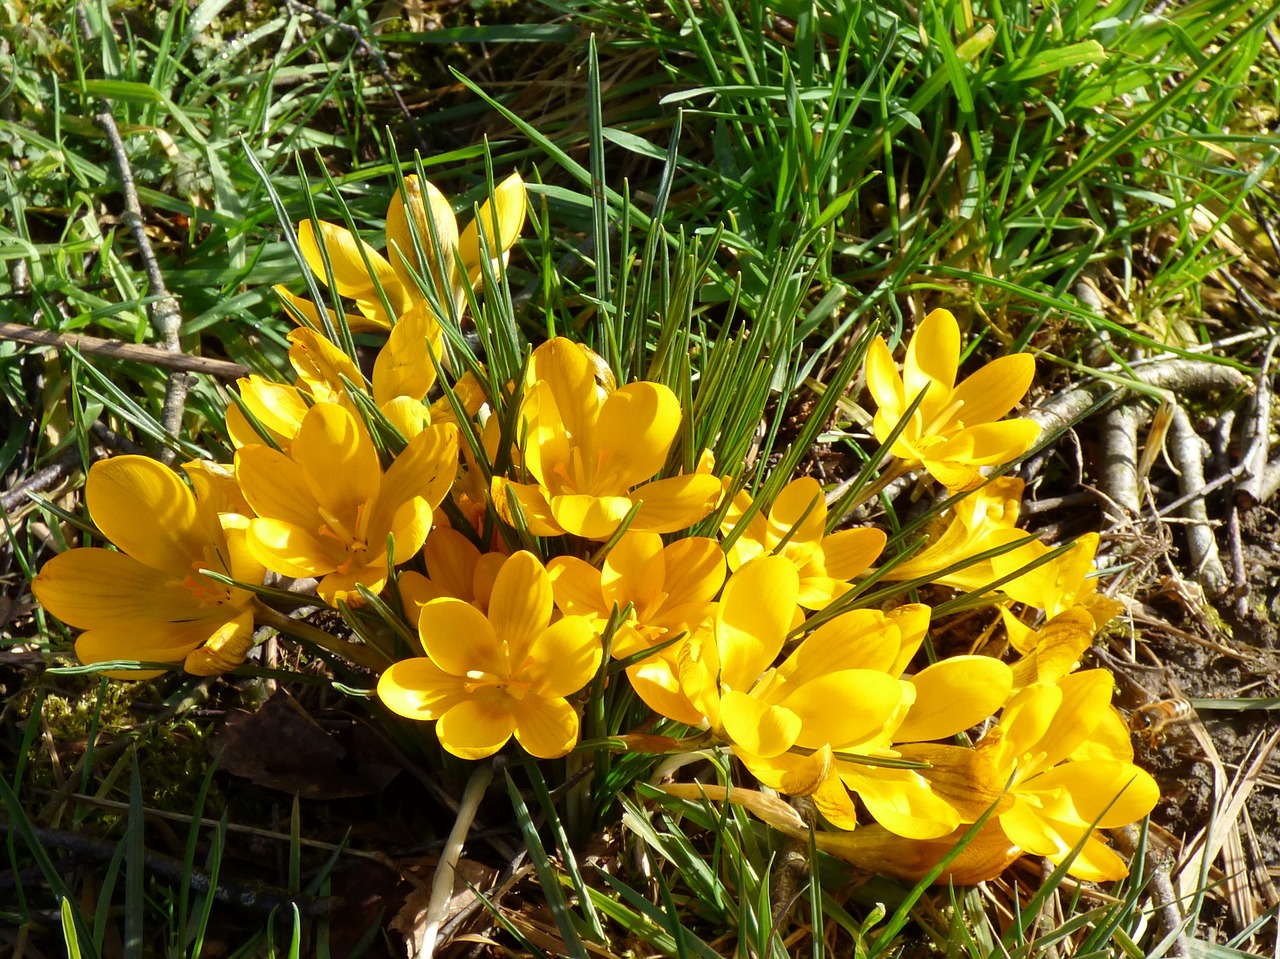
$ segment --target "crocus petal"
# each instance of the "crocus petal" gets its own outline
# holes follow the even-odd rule
[[[560,757],[571,751],[578,738],[579,722],[576,712],[564,699],[548,699],[537,696],[526,696],[522,699],[513,699],[510,705],[514,715],[516,738],[525,751],[538,758],[549,759]]]
[[[747,691],[764,670],[770,666],[780,650],[790,626],[799,586],[798,573],[791,562],[780,556],[765,556],[748,563],[728,579],[715,619],[715,636],[723,688]]]
[[[705,474],[688,474],[644,484],[628,494],[630,501],[642,504],[629,529],[636,531],[667,533],[683,530],[709,515],[716,509],[724,492],[720,478]]]
[[[433,521],[433,511],[430,505],[423,497],[417,496],[400,504],[392,518],[387,532],[394,541],[394,552],[389,563],[394,566],[408,562],[422,547],[431,529]],[[386,566],[385,537],[372,538],[368,545],[371,559]]]
[[[1117,881],[1128,876],[1129,871],[1125,862],[1094,833],[1087,839],[1068,869],[1068,874],[1075,878],[1096,883]]]
[[[768,759],[784,752],[794,745],[801,731],[802,721],[796,714],[785,708],[769,705],[742,692],[730,690],[721,697],[721,721],[726,735],[748,752]]]
[[[451,206],[440,190],[429,181],[420,181],[416,174],[404,177],[404,192],[397,191],[387,209],[386,232],[389,261],[401,284],[416,298],[418,286],[406,262],[429,281],[435,276],[438,296],[451,296],[450,283],[441,281],[453,273],[454,250],[458,242],[457,222]],[[419,262],[416,251],[419,247],[428,259],[425,265]],[[418,246],[414,242],[412,229],[416,229]]]
[[[628,532],[620,538],[606,557],[600,579],[600,586],[607,610],[617,603],[621,608],[634,601],[638,609],[646,607],[659,598],[664,589],[666,578],[666,567],[661,537],[656,534]]]
[[[375,402],[380,406],[398,396],[407,396],[422,400],[436,381],[436,368],[432,361],[433,354],[439,359],[443,335],[441,328],[424,304],[420,304],[399,319],[393,328],[387,342],[379,351],[374,364],[372,383]]]
[[[246,542],[253,557],[265,567],[285,576],[297,578],[324,575],[338,568],[349,558],[349,553],[343,544],[332,538],[318,536],[308,528],[301,527],[285,521],[262,517],[253,519],[248,526]]]
[[[769,512],[766,546],[771,549],[785,538],[794,543],[816,543],[822,540],[827,511],[824,497],[818,481],[811,477],[802,477],[788,483],[777,496]]]
[[[301,468],[315,501],[335,515],[354,534],[357,516],[377,494],[382,474],[376,450],[367,432],[351,413],[335,403],[319,403],[308,412],[291,447],[291,457]]]
[[[1002,609],[1002,614],[1011,643],[1015,649],[1028,646],[1023,657],[1013,664],[1015,689],[1037,682],[1055,682],[1075,669],[1092,642],[1096,627],[1091,615],[1084,608],[1076,607],[1060,614],[1052,619],[1039,631],[1027,631],[1029,635],[1018,642],[1017,622],[1007,610]]]
[[[1021,400],[1031,385],[1035,372],[1035,360],[1029,353],[1018,353],[1000,357],[987,364],[956,386],[951,399],[960,405],[953,419],[968,426],[1000,420]]]
[[[582,346],[560,336],[543,344],[532,353],[528,375],[530,385],[544,380],[553,396],[559,420],[565,433],[574,440],[582,444],[593,429],[604,393],[597,384],[592,364]]]
[[[98,548],[80,548],[57,555],[44,565],[32,583],[32,591],[42,606],[60,620],[81,629],[154,621],[178,622],[199,617],[202,610],[193,592],[172,585],[171,574],[161,572],[122,553]]]
[[[423,656],[398,662],[389,667],[379,679],[377,690],[379,699],[393,712],[411,719],[433,720],[466,698],[465,679],[443,671],[433,662]]]
[[[1025,798],[1015,797],[1014,805],[999,816],[1000,825],[1011,841],[1027,852],[1035,855],[1056,856],[1061,857],[1071,848],[1051,824],[1040,816],[1037,809]]]
[[[954,808],[960,814],[962,822],[974,822],[991,810],[1000,813],[1012,807],[1014,799],[1006,790],[1009,776],[995,768],[985,750],[930,743],[895,743],[893,749],[902,759],[927,764],[928,768],[919,771],[935,795]]]
[[[183,665],[188,674],[203,676],[215,676],[229,672],[242,664],[253,645],[254,622],[252,612],[247,610],[238,616],[224,623],[208,637],[204,643],[186,655]]]
[[[1056,721],[1037,745],[1045,753],[1044,766],[1053,766],[1067,758],[1090,735],[1102,716],[1108,715],[1115,681],[1107,669],[1091,669],[1064,676],[1057,684],[1063,694],[1062,703],[1058,710]]]
[[[922,644],[927,632],[932,613],[931,608],[923,604],[904,604],[889,611],[886,617],[900,630],[900,648],[897,658],[888,670],[891,675],[901,676]]]
[[[885,413],[886,430],[882,436],[877,428],[877,438],[883,442],[907,406],[903,381],[888,346],[882,338],[877,337],[870,345],[866,359],[866,377],[868,389],[878,408]]]
[[[458,467],[458,436],[456,428],[450,425],[428,427],[410,441],[382,476],[369,516],[368,527],[371,536],[385,536],[388,530],[395,531],[395,521],[404,504],[420,498],[427,507],[427,525],[411,552],[416,552],[430,527],[430,513],[443,499],[454,480]],[[397,541],[397,563],[408,560]],[[379,548],[382,544],[370,543],[370,548]]]
[[[350,356],[318,331],[304,328],[289,331],[288,338],[290,342],[289,359],[300,379],[318,401],[334,401],[347,392],[347,386],[343,383],[344,378],[359,387],[363,386],[365,378]]]
[[[126,455],[95,463],[86,482],[86,502],[96,525],[112,543],[136,559],[156,569],[183,575],[190,571],[192,562],[203,556],[208,541],[199,528],[195,497],[176,472],[145,456]]]
[[[539,697],[557,699],[562,699],[580,690],[591,680],[599,667],[602,657],[601,639],[594,627],[594,620],[585,616],[566,616],[538,633],[528,650],[527,660],[522,666],[513,662],[514,678],[529,684],[531,691]]]
[[[512,669],[519,670],[537,638],[550,622],[553,610],[553,595],[549,576],[539,560],[532,553],[521,551],[510,556],[503,565],[494,584],[488,617],[499,642],[509,649]]]
[[[858,795],[877,822],[896,835],[922,840],[933,839],[948,834],[960,824],[960,817],[955,809],[934,794],[920,774],[912,770],[841,763],[839,769],[843,783]]]
[[[472,671],[507,677],[510,664],[493,626],[485,615],[465,601],[449,597],[430,601],[422,607],[419,620],[419,635],[424,649],[435,664],[449,674],[463,678]]]
[[[960,336],[958,324],[949,310],[935,309],[926,316],[909,342],[904,360],[903,375],[905,398],[910,404],[923,389],[929,391],[918,407],[918,414],[926,421],[934,419],[938,412],[950,403],[960,352]]]
[[[492,687],[484,687],[476,691],[446,711],[437,722],[436,733],[442,747],[452,754],[464,759],[482,759],[494,754],[505,745],[515,730],[516,720],[513,708],[517,703],[507,693]]]
[[[636,693],[644,703],[657,713],[689,726],[699,726],[704,720],[704,714],[694,706],[684,692],[678,675],[668,658],[656,656],[627,669],[627,675]]]
[[[900,632],[880,611],[860,609],[841,614],[823,624],[800,643],[778,671],[787,678],[788,685],[802,685],[836,670],[861,669],[888,673],[899,652]]]
[[[804,726],[795,741],[798,745],[808,748],[817,748],[828,743],[836,750],[850,747],[880,733],[902,703],[903,691],[898,680],[882,672],[860,669],[846,669],[815,678],[790,692],[778,703],[800,718]]]
[[[588,457],[598,460],[597,475],[610,480],[609,490],[623,491],[650,479],[662,469],[681,422],[680,404],[674,393],[666,386],[650,382],[635,382],[622,387],[610,394],[601,405]]]
[[[939,740],[953,736],[991,716],[1002,707],[1012,691],[1012,670],[999,660],[984,656],[955,656],[935,663],[908,679],[917,689],[916,701],[894,736],[895,742]]]
[[[526,195],[523,182],[518,174],[512,174],[495,186],[493,200],[486,199],[481,205],[475,217],[462,232],[458,240],[460,258],[473,288],[478,287],[482,278],[482,254],[479,229],[483,226],[485,241],[490,255],[496,259],[504,256],[514,244],[523,228],[526,214]]]
[[[76,654],[82,663],[91,664],[116,660],[167,663],[181,662],[190,652],[201,645],[222,628],[227,620],[216,618],[179,623],[149,622],[122,622],[85,631],[76,641]],[[134,679],[149,678],[157,673],[120,671],[108,675]]]
[[[512,482],[502,477],[494,476],[491,483],[491,501],[495,511],[502,521],[512,527],[522,526],[533,536],[556,536],[566,531],[559,525],[541,488],[536,484],[524,484]],[[507,496],[513,497],[520,508],[522,522],[518,522]]]
[[[711,602],[725,582],[726,564],[724,552],[716,541],[707,537],[690,537],[678,539],[663,550],[664,564],[667,572],[664,581],[664,588],[668,594],[667,605],[673,608],[689,604]]]
[[[999,726],[980,742],[979,747],[985,743],[996,752],[995,765],[1001,769],[1010,769],[1019,757],[1041,751],[1040,742],[1048,733],[1062,703],[1063,691],[1058,685],[1039,684],[1025,688],[1014,695],[1002,712]]]
[[[318,526],[318,504],[311,492],[301,467],[284,454],[263,445],[250,445],[237,450],[235,457],[235,473],[246,499],[253,510],[259,517],[276,519],[298,526]]]
[[[1147,815],[1160,799],[1159,787],[1150,775],[1131,763],[1109,760],[1088,760],[1062,763],[1027,781],[1024,788],[1038,792],[1048,790],[1063,790],[1068,794],[1082,824],[1103,828],[1116,828],[1136,821]]]
[[[585,494],[551,496],[550,502],[551,510],[557,524],[566,532],[594,540],[604,540],[612,536],[633,505],[631,500],[623,496],[596,496]]]
[[[555,604],[563,613],[571,615],[607,615],[610,609],[603,601],[601,587],[601,571],[584,561],[575,557],[555,557],[547,563],[547,571],[552,583]]]
[[[252,375],[237,382],[240,395],[245,405],[262,426],[283,445],[293,439],[309,407],[297,387],[269,381],[257,375]],[[241,446],[262,442],[238,406],[231,404],[227,409],[228,430],[237,446]],[[237,425],[233,431],[233,416]]]
[[[524,435],[519,438],[524,450],[524,465],[531,476],[551,492],[578,491],[579,458],[582,454],[582,436],[569,432],[562,417],[553,385],[548,381],[537,381],[527,386],[520,410]]]
[[[322,330],[326,327],[321,319],[321,313],[313,303],[295,295],[282,285],[276,285],[271,288],[280,298],[288,303],[314,330]],[[346,313],[345,318],[351,333],[386,331],[389,327],[389,322],[384,318],[371,318],[358,313]],[[341,328],[337,313],[325,307],[324,312],[335,330]],[[286,309],[286,314],[292,322],[297,322],[296,317]]]
[[[432,424],[432,415],[428,406],[420,400],[401,395],[379,404],[379,408],[391,426],[395,428],[404,438],[411,440]]]
[[[318,220],[319,229],[333,272],[334,285],[340,295],[355,300],[362,313],[372,317],[384,317],[386,313],[377,292],[377,284],[382,287],[394,316],[398,316],[411,306],[406,290],[388,261],[377,251],[344,228]],[[299,224],[298,233],[299,246],[308,265],[321,282],[329,282],[316,233],[316,221],[304,220]]]
[[[424,548],[424,557],[431,582],[441,595],[454,597],[468,601],[472,599],[473,575],[481,555],[477,547],[462,533],[447,527],[441,527],[431,531]]]
[[[1029,419],[1015,419],[992,423],[980,424],[962,429],[928,451],[925,462],[940,461],[975,466],[1006,464],[1021,456],[1034,445],[1040,434],[1039,424]]]
[[[827,575],[837,580],[847,581],[862,573],[878,559],[886,542],[886,535],[882,530],[871,528],[860,528],[840,531],[822,538],[821,545]]]

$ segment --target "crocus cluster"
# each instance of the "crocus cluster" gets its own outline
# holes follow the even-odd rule
[[[1097,831],[1141,819],[1159,798],[1152,778],[1137,767],[1104,669],[1077,670],[1096,634],[1117,611],[1092,579],[1096,535],[1057,552],[1017,529],[1021,482],[984,474],[1026,453],[1039,434],[1032,420],[1004,419],[1030,386],[1035,364],[1025,353],[998,359],[955,386],[961,342],[955,317],[938,309],[922,320],[899,368],[886,342],[873,341],[865,364],[876,433],[897,471],[924,470],[954,495],[909,556],[885,558],[886,534],[875,527],[840,528],[817,479],[797,477],[769,496],[730,486],[704,451],[678,449],[685,412],[670,386],[642,380],[619,385],[598,355],[565,337],[537,345],[517,382],[492,383],[481,370],[455,377],[443,346],[444,323],[461,323],[488,275],[499,273],[524,221],[525,195],[518,176],[502,182],[463,232],[439,190],[410,175],[388,209],[385,254],[344,228],[305,220],[297,233],[313,274],[351,306],[339,313],[280,291],[299,327],[290,334],[290,382],[245,377],[226,419],[235,462],[187,464],[182,475],[144,457],[126,456],[94,464],[85,487],[89,516],[115,549],[77,548],[46,563],[32,587],[47,611],[82,631],[75,650],[83,662],[132,662],[181,664],[193,674],[234,670],[251,650],[263,583],[313,581],[316,601],[348,612],[376,601],[379,615],[401,616],[398,645],[377,649],[377,696],[392,713],[429,723],[444,750],[472,761],[517,746],[542,760],[566,755],[577,746],[587,697],[623,676],[669,738],[731,753],[766,794],[810,798],[825,822],[824,846],[838,850],[855,829],[862,847],[894,851],[878,867],[904,875],[922,875],[960,834],[989,814],[973,845],[984,865],[963,876],[992,875],[1022,852],[1045,856],[1088,880],[1123,877],[1126,867]],[[868,578],[985,593],[1008,652],[936,658],[928,638],[935,611],[917,602],[869,606],[860,600]],[[385,334],[368,375],[329,334],[343,328]]]

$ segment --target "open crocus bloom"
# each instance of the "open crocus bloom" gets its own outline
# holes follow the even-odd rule
[[[75,644],[77,656],[85,663],[124,660],[183,663],[188,672],[212,676],[238,666],[252,645],[252,592],[222,584],[200,573],[209,570],[246,584],[260,584],[264,571],[245,546],[245,515],[227,510],[244,507],[229,474],[194,463],[188,470],[195,493],[172,470],[147,457],[128,455],[94,463],[86,480],[86,502],[95,524],[121,552],[98,548],[73,549],[48,561],[32,583],[33,593],[50,614],[84,631]],[[111,673],[127,679],[154,676],[156,672]]]
[[[673,391],[658,383],[636,382],[609,392],[597,382],[594,365],[582,347],[561,337],[541,345],[532,356],[520,413],[523,426],[524,464],[534,483],[518,483],[494,476],[491,491],[494,508],[506,523],[517,525],[508,496],[515,497],[527,529],[537,537],[570,533],[599,541],[608,538],[637,503],[640,507],[629,529],[637,532],[670,533],[686,528],[714,511],[722,493],[720,479],[702,472],[649,482],[663,467],[679,429],[682,413]]]
[[[566,616],[554,622],[551,581],[538,559],[523,550],[508,558],[495,578],[487,615],[461,599],[446,597],[429,601],[420,610],[419,633],[426,656],[400,661],[384,672],[378,684],[378,695],[391,710],[409,718],[436,721],[436,733],[443,748],[464,759],[480,759],[497,752],[513,735],[525,750],[538,758],[554,758],[568,753],[578,740],[579,719],[567,698],[588,683],[600,665],[603,650],[591,616]]]
[[[857,677],[860,689],[877,690],[895,707],[867,710],[868,699],[860,692],[845,688],[842,698],[827,701],[828,713],[842,715],[841,723],[814,724],[814,739],[796,744],[813,750],[807,754],[791,752],[772,757],[740,756],[763,783],[794,795],[809,795],[827,820],[839,828],[854,829],[857,815],[849,793],[855,793],[879,823],[894,834],[916,839],[929,839],[950,833],[973,807],[968,791],[998,795],[1001,784],[973,775],[973,750],[915,745],[951,737],[994,713],[1007,699],[1012,681],[1009,667],[990,657],[964,656],[945,659],[905,679],[902,674],[923,641],[930,617],[929,607],[910,603],[887,613],[871,609],[854,610],[831,619],[809,635],[770,677],[775,688],[760,690],[766,700],[838,676]],[[894,763],[903,759],[930,764],[929,774]],[[899,687],[896,699],[887,680]],[[852,717],[861,714],[864,721],[856,724]],[[989,802],[977,807],[978,816]]]
[[[875,528],[848,529],[826,536],[827,506],[820,484],[813,477],[802,477],[791,482],[780,492],[766,514],[758,510],[749,522],[748,528],[733,544],[728,553],[729,567],[736,570],[755,557],[776,552],[795,563],[800,575],[799,606],[819,610],[849,590],[849,580],[867,569],[879,556],[886,542],[886,534]],[[739,522],[752,503],[751,497],[743,490],[735,497],[721,525],[722,534],[728,534]]]
[[[998,358],[955,386],[961,346],[958,323],[950,312],[940,308],[927,315],[908,344],[901,375],[884,340],[878,337],[871,345],[866,360],[867,385],[878,407],[874,420],[874,432],[880,441],[886,440],[922,392],[923,397],[890,451],[910,466],[921,465],[950,490],[972,489],[983,481],[979,467],[1008,463],[1028,451],[1040,434],[1036,422],[1021,418],[998,423],[1024,396],[1034,376],[1034,359],[1024,352]]]
[[[993,765],[997,779],[1010,782],[1011,807],[999,814],[999,825],[1008,838],[1023,850],[1060,864],[1078,845],[1081,851],[1068,870],[1075,877],[1094,881],[1115,880],[1128,875],[1125,864],[1092,830],[1116,828],[1135,822],[1151,811],[1160,795],[1152,777],[1132,763],[1132,750],[1126,730],[1110,705],[1114,680],[1108,671],[1099,669],[1070,674],[1053,683],[1035,683],[1018,692],[1004,709],[999,725],[978,742],[977,751]]]
[[[557,557],[548,564],[557,606],[567,614],[592,616],[603,632],[614,609],[624,610],[630,605],[631,613],[614,634],[611,648],[614,658],[627,658],[682,636],[697,633],[708,625],[715,608],[714,600],[725,580],[725,557],[718,543],[705,537],[684,537],[664,547],[659,534],[627,532],[607,555],[602,571],[575,557]],[[698,725],[703,717],[682,692],[679,677],[679,650],[683,642],[675,642],[626,670],[637,696],[658,713],[688,725]]]
[[[336,293],[353,301],[359,313],[346,315],[351,330],[389,330],[401,319],[413,315],[423,322],[436,320],[413,272],[417,271],[460,311],[465,303],[465,284],[475,289],[483,276],[483,255],[480,228],[496,272],[524,226],[525,193],[522,179],[514,173],[495,187],[493,199],[483,202],[475,219],[460,235],[451,205],[436,187],[412,175],[404,178],[405,193],[397,192],[388,208],[386,224],[388,251],[385,256],[343,227],[322,221],[303,220],[298,227],[299,244],[310,269],[321,282],[329,283],[317,234],[321,235],[331,265]],[[276,291],[316,327],[321,326],[316,306],[289,293],[284,287],[276,287]],[[416,262],[414,232],[428,262]]]
[[[357,586],[362,585],[377,593],[386,581],[389,566],[404,563],[421,548],[432,525],[432,512],[447,492],[458,467],[457,430],[451,425],[428,427],[412,439],[384,474],[371,438],[354,416],[336,403],[318,403],[305,414],[288,456],[262,445],[242,447],[236,454],[236,475],[245,497],[257,515],[247,526],[248,549],[268,568],[290,577],[323,577],[317,591],[326,603],[360,603]],[[387,557],[387,537],[394,537],[394,555]]]

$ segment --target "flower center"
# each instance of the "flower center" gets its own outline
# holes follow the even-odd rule
[[[466,674],[464,689],[468,694],[472,694],[482,688],[493,687],[506,692],[517,700],[522,700],[531,688],[529,683],[521,682],[493,673],[480,670],[469,670]]]

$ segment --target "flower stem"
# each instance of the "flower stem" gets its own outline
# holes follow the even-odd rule
[[[283,614],[255,599],[254,612],[257,621],[297,640],[317,646],[343,658],[356,665],[378,672],[384,670],[391,660],[366,645],[346,642],[325,631]]]
[[[477,813],[480,802],[493,778],[495,764],[491,761],[481,761],[476,767],[466,787],[434,876],[426,920],[423,945],[418,955],[424,959],[429,959],[433,956],[439,930],[445,916],[454,887],[455,869],[468,833]]]

